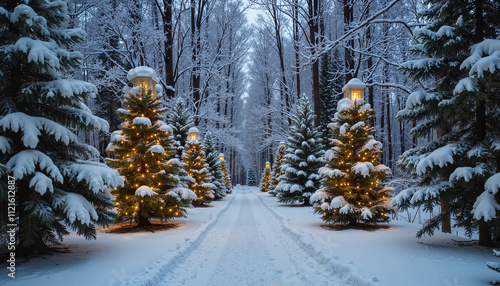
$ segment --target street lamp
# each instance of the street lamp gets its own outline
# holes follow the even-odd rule
[[[187,135],[188,133],[188,139],[191,140],[199,140],[200,138],[200,131],[195,127],[191,127],[188,132]]]
[[[219,160],[222,161],[224,160],[224,155],[225,154],[221,153],[219,155]]]
[[[364,89],[366,86],[362,81],[357,78],[353,78],[344,86],[342,90],[345,98],[349,98],[352,102],[358,99],[364,99]]]
[[[151,68],[144,66],[140,66],[130,70],[127,75],[128,80],[132,83],[134,87],[138,86],[142,89],[144,88],[146,92],[148,91],[152,92],[153,97],[156,96],[156,86],[159,81],[156,74],[155,70]]]

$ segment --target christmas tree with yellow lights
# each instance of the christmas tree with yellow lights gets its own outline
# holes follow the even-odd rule
[[[375,130],[370,123],[375,111],[362,99],[358,99],[353,102],[346,97],[338,102],[337,112],[329,126],[331,130],[333,147],[325,153],[325,159],[326,165],[319,170],[321,177],[321,188],[311,197],[315,213],[320,214],[325,222],[345,225],[372,224],[389,221],[388,217],[390,202],[388,198],[391,194],[392,188],[383,188],[381,183],[389,179],[391,175],[391,170],[383,164],[376,164],[382,152],[382,144],[374,139]]]
[[[226,190],[227,193],[231,193],[232,191],[232,187],[231,178],[225,158],[223,153],[221,153],[219,154],[220,164],[221,168],[224,175],[224,183]]]
[[[118,109],[118,113],[124,122],[119,126],[119,130],[112,133],[110,143],[107,150],[114,158],[107,158],[108,164],[116,169],[125,180],[125,186],[116,188],[113,193],[120,221],[132,219],[138,223],[138,227],[145,227],[151,224],[150,219],[158,219],[163,221],[186,216],[186,209],[197,196],[188,189],[179,187],[178,172],[182,165],[180,161],[172,156],[176,153],[173,143],[172,129],[163,121],[166,109],[162,108],[161,94],[154,95],[150,90],[138,86],[131,89],[124,98],[123,108]],[[154,74],[154,70],[141,66],[138,72]]]
[[[196,194],[197,198],[194,203],[197,205],[208,205],[215,197],[214,193],[217,188],[212,182],[209,171],[209,166],[206,161],[206,157],[204,149],[200,139],[200,134],[196,126],[189,129],[187,141],[182,156],[183,162],[183,166],[186,171],[188,176],[192,178],[188,183],[188,188]]]
[[[271,177],[271,181],[269,190],[269,194],[273,195],[274,197],[276,194],[275,189],[279,183],[280,181],[279,177],[284,174],[284,172],[281,168],[286,150],[286,145],[284,142],[280,142],[279,146],[276,152],[274,160],[274,163],[272,167]]]
[[[266,166],[264,170],[263,175],[261,180],[260,189],[263,192],[269,192],[271,181],[271,172],[270,163],[268,162],[266,162]]]

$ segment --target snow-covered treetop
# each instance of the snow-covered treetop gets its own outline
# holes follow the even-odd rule
[[[127,75],[127,80],[131,81],[137,77],[148,77],[152,78],[156,83],[160,82],[154,69],[144,66],[140,66],[130,70]]]
[[[349,88],[365,88],[366,86],[361,80],[357,78],[353,78],[343,87],[342,92],[344,92]]]

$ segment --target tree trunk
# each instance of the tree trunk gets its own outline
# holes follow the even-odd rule
[[[196,0],[191,0],[191,5],[190,9],[191,15],[191,34],[192,56],[191,84],[191,86],[195,110],[194,119],[195,125],[199,125],[200,118],[198,117],[201,106],[200,74],[201,71],[200,66],[200,60],[199,56],[201,49],[201,25],[203,17],[203,13],[206,2],[206,0],[199,0],[198,4]],[[196,6],[198,6],[196,10]]]
[[[479,222],[479,236],[478,245],[491,247],[492,246],[493,246],[492,234],[491,233],[490,228],[487,224],[482,218]]]
[[[165,67],[165,81],[166,85],[175,88],[174,76],[173,67],[173,32],[172,17],[173,11],[172,9],[174,0],[163,0],[164,10],[163,29],[164,35],[166,38],[164,42],[165,58],[164,57]],[[167,98],[173,98],[175,93],[171,88],[165,88],[165,94]]]
[[[441,197],[440,201],[441,207],[441,213],[449,212],[448,213],[448,214],[443,217],[441,224],[441,229],[443,233],[451,233],[451,217],[449,213],[450,210],[449,205],[449,200],[446,198]],[[440,125],[437,130],[437,134],[438,138],[439,138],[447,134],[450,130],[450,128],[446,125]],[[445,175],[441,174],[440,176],[441,178]],[[437,115],[440,116],[442,115]]]
[[[317,35],[319,28],[319,0],[308,0],[308,5],[309,17],[308,21],[310,42],[312,46],[318,45],[318,39]],[[317,59],[312,65],[312,81],[314,112],[316,116],[315,121],[315,127],[320,126],[321,122],[321,111],[319,93],[319,62]]]
[[[299,47],[299,26],[298,21],[295,19],[298,19],[298,0],[294,0],[293,17],[294,15],[293,24],[293,39],[294,39],[293,43],[295,55],[295,68],[296,82],[296,86],[297,98],[300,97],[301,88],[300,81],[300,68]]]
[[[354,68],[354,58],[352,50],[347,47],[354,47],[354,40],[352,39],[348,41],[348,45],[344,50],[344,64],[346,73],[345,78],[346,85],[353,77],[352,71]],[[344,32],[349,31],[351,22],[353,21],[353,5],[352,0],[343,0],[344,22]]]

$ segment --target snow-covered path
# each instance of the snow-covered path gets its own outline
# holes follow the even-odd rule
[[[283,231],[279,221],[262,202],[256,194],[245,188],[239,188],[227,209],[219,218],[217,223],[195,247],[191,252],[180,261],[174,269],[166,269],[160,285],[292,285],[338,285],[339,279],[333,275],[324,265],[318,263],[311,255],[300,248],[298,244]]]

